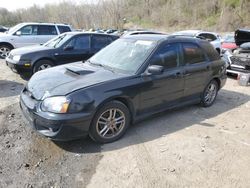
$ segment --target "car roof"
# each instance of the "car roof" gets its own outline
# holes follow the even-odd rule
[[[177,35],[187,35],[194,36],[201,33],[205,33],[212,34],[217,36],[219,34],[212,32],[200,30],[182,30],[184,31],[179,31],[172,34]]]
[[[33,22],[24,22],[20,24],[25,25],[29,24],[40,25],[53,25],[66,26],[70,26],[68,24],[58,23],[47,23]]]
[[[126,39],[143,40],[147,40],[159,42],[163,41],[168,40],[179,42],[189,42],[206,41],[194,37],[188,36],[169,35],[155,34],[142,34],[140,35],[130,35],[122,37],[120,38]]]
[[[100,33],[90,32],[74,31],[72,32],[66,32],[62,34],[75,35],[85,35],[89,34],[93,35],[108,36],[120,38],[118,36],[104,33]]]

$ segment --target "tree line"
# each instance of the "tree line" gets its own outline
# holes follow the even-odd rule
[[[201,0],[97,0],[91,3],[89,2],[76,3],[72,1],[63,1],[58,4],[48,4],[42,7],[35,5],[26,9],[20,9],[13,11],[9,11],[4,8],[0,8],[0,25],[11,26],[21,22],[42,22],[67,23],[71,25],[75,28],[83,29],[112,28],[118,29],[133,28],[160,29],[159,30],[171,31],[183,29],[201,29],[223,31],[232,31],[240,27],[246,27],[250,25],[250,0],[211,0],[207,1]]]

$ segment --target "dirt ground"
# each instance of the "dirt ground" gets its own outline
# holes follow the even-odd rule
[[[96,144],[88,138],[70,142],[53,142],[36,134],[22,117],[18,103],[20,91],[26,82],[17,75],[11,72],[2,59],[0,65],[0,187],[30,187],[101,187],[106,188],[117,187],[155,188],[165,187],[250,187],[250,87],[239,86],[235,79],[228,79],[226,85],[219,93],[216,103],[211,108],[203,108],[195,105],[163,113],[130,127],[126,135],[120,140],[111,144],[101,145]]]

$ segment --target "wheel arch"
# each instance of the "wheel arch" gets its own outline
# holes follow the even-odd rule
[[[216,77],[211,80],[215,80],[217,82],[218,86],[218,91],[220,89],[221,85],[221,80],[217,77]]]
[[[43,58],[40,58],[34,61],[32,65],[32,70],[34,73],[34,68],[36,64],[40,61],[45,60],[47,60],[51,62],[55,65],[56,65],[55,61],[51,58],[45,57],[41,57]]]
[[[105,104],[111,101],[116,101],[120,102],[125,105],[128,109],[131,116],[131,122],[134,122],[135,118],[135,111],[134,106],[132,102],[129,98],[130,97],[122,96],[116,96],[114,97],[113,97],[106,99],[99,104],[96,108],[95,114],[104,104]]]
[[[11,43],[7,42],[0,42],[0,45],[5,45],[11,47],[11,50],[15,48]]]

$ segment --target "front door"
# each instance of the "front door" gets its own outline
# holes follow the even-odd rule
[[[180,44],[176,43],[172,43],[168,44],[164,44],[157,50],[153,56],[150,61],[150,65],[159,65],[164,67],[163,73],[159,75],[152,75],[143,77],[144,83],[142,88],[141,95],[140,113],[151,112],[161,110],[167,107],[169,107],[175,104],[183,97],[184,87],[183,69],[180,52],[181,48]]]
[[[17,48],[25,46],[31,46],[29,45],[39,44],[38,37],[38,26],[36,25],[26,25],[20,29],[14,34],[13,35],[12,39],[15,46]],[[17,35],[18,31],[20,34],[21,35]]]
[[[61,51],[55,54],[57,61],[58,62],[61,64],[79,61],[83,61],[89,59],[87,58],[91,57],[90,50],[90,36],[88,35],[81,35],[79,36],[73,37],[71,40],[61,47]]]

